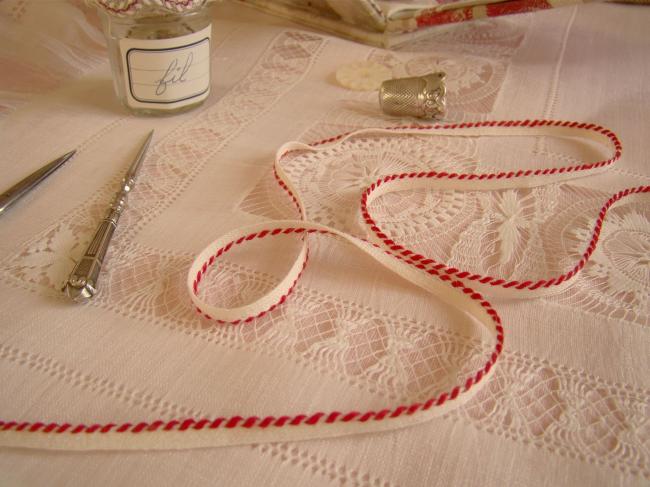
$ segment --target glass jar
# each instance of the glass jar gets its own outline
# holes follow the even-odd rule
[[[210,93],[210,71],[211,9],[204,6],[197,10],[185,12],[172,12],[157,6],[143,6],[129,15],[117,15],[104,8],[98,8],[108,46],[108,52],[113,75],[114,88],[118,98],[125,106],[137,114],[152,115],[164,115],[184,112],[202,104]]]

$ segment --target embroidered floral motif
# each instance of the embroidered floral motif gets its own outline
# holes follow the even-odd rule
[[[600,244],[596,249],[591,260],[582,271],[576,289],[569,289],[559,300],[564,301],[578,298],[581,302],[584,309],[605,314],[613,318],[631,320],[643,324],[650,324],[650,230],[650,222],[642,206],[629,205],[631,207],[614,210],[601,231]],[[575,253],[582,251],[579,240],[590,231],[594,221],[584,218],[578,218],[570,231],[567,241],[569,250]]]

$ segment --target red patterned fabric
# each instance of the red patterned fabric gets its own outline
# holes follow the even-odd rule
[[[493,17],[515,14],[525,13],[573,4],[583,3],[583,0],[570,0],[557,2],[553,0],[507,0],[502,2],[485,5],[480,5],[439,12],[434,9],[426,11],[417,16],[417,23],[420,28],[431,26],[462,22],[480,18]]]

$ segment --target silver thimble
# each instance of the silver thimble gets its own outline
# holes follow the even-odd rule
[[[436,72],[424,76],[393,79],[384,81],[379,91],[379,104],[384,113],[396,116],[410,116],[429,119],[438,119],[444,117],[446,104],[446,89],[444,81],[446,74],[442,72]]]

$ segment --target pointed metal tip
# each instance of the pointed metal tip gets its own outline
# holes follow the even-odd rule
[[[59,167],[69,160],[71,158],[76,154],[76,150],[73,150],[61,156],[56,159],[49,164],[48,167],[52,167],[54,169]]]
[[[154,133],[154,129],[152,129],[148,134],[145,141],[142,146],[141,152],[139,156],[144,155],[144,153],[147,149],[153,137]]]
[[[77,150],[75,149],[61,156],[61,158],[63,161],[64,162],[68,160],[76,154]]]
[[[0,195],[0,214],[3,214],[7,208],[8,208],[38,185],[42,181],[59,168],[74,155],[76,151],[71,151],[51,161],[24,178],[16,184]]]
[[[146,139],[142,145],[135,159],[128,170],[125,176],[124,180],[127,181],[134,180],[131,184],[135,182],[136,176],[143,161],[153,136],[155,130],[151,130],[148,135]]]

